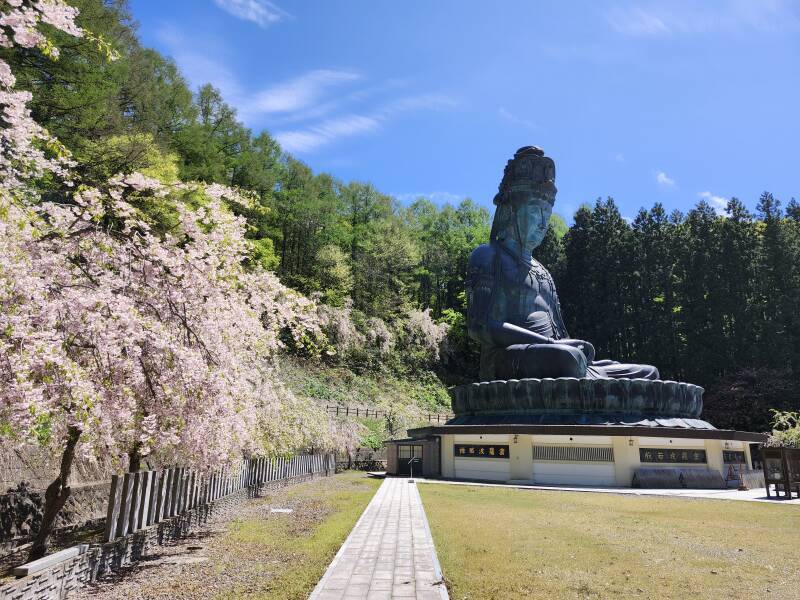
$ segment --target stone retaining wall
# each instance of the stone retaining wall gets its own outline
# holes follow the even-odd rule
[[[43,515],[44,491],[20,487],[16,490],[0,495],[0,552],[7,552],[30,541],[38,530]],[[66,504],[56,519],[56,530],[82,526],[96,521],[105,517],[110,485],[108,481],[74,485]]]
[[[222,520],[235,513],[241,503],[268,490],[277,489],[325,476],[324,472],[267,482],[237,491],[208,504],[189,510],[184,513],[108,543],[91,545],[86,552],[56,565],[48,569],[0,586],[0,598],[7,600],[65,599],[73,591],[104,574],[133,563],[148,555],[157,546],[182,537],[201,526],[212,518]]]

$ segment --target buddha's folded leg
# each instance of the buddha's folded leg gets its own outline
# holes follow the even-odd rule
[[[651,365],[629,364],[613,362],[610,364],[598,364],[599,361],[588,367],[586,377],[594,379],[603,379],[607,378],[614,379],[646,379],[655,380],[660,378],[659,372],[657,368]]]
[[[520,344],[510,346],[498,353],[495,363],[495,373],[497,378],[502,379],[573,377],[582,378],[586,376],[587,368],[586,358],[582,352],[576,348],[570,346],[558,344]]]

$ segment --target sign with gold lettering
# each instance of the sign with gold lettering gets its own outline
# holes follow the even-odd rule
[[[640,448],[640,461],[644,463],[666,463],[689,464],[703,464],[707,462],[706,457],[706,451],[702,449],[658,448]]]
[[[492,458],[509,459],[509,445],[483,444],[454,444],[454,453],[455,457],[468,458]]]

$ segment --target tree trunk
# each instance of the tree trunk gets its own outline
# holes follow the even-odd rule
[[[141,462],[140,445],[138,442],[134,444],[133,449],[129,453],[129,466],[128,471],[132,473],[137,472],[141,469]]]
[[[35,560],[44,556],[47,551],[50,537],[56,518],[65,504],[71,493],[69,481],[75,453],[75,448],[79,439],[81,432],[77,427],[69,427],[65,449],[62,455],[60,471],[58,476],[48,487],[45,494],[45,502],[43,518],[41,525],[30,552],[29,560]]]

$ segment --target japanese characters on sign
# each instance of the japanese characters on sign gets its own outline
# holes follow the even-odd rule
[[[469,458],[493,458],[508,459],[509,455],[509,445],[483,444],[454,444],[454,454],[456,457]]]
[[[657,463],[702,464],[706,463],[706,451],[702,449],[659,448],[640,448],[640,461],[643,463]]]
[[[746,464],[745,451],[733,451],[723,450],[723,462],[726,464],[740,464],[738,463]]]

